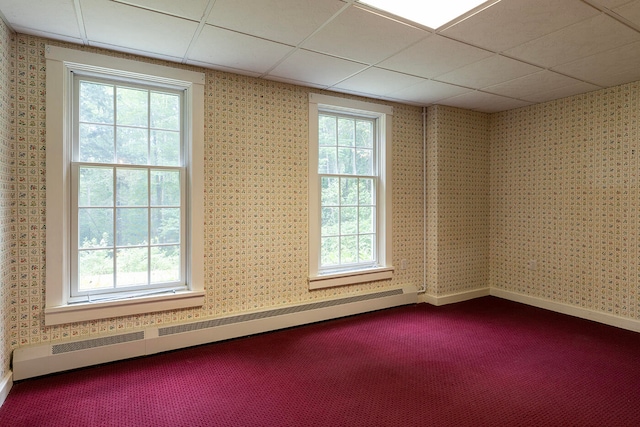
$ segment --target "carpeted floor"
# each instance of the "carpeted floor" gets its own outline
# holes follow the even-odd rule
[[[0,412],[0,425],[5,426],[627,426],[640,426],[640,334],[538,309],[492,297],[439,307],[424,304],[397,308],[317,324],[24,381],[15,384]]]

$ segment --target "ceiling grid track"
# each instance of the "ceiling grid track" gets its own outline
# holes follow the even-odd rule
[[[80,0],[73,0],[73,2],[77,23],[80,34],[84,45],[89,47],[89,42],[86,31]]]
[[[0,16],[14,32],[86,46],[93,46],[138,55],[281,82],[419,106],[439,104],[487,112],[516,108],[640,80],[640,0],[538,0],[489,0],[443,25],[433,29],[415,22],[417,10],[403,18],[357,0],[325,0],[318,2],[291,0],[191,0],[187,3],[168,0],[67,0],[54,2],[47,0],[12,1],[0,0]]]

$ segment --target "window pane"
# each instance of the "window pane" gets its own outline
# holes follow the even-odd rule
[[[113,206],[113,168],[105,168],[79,167],[79,185],[78,204],[80,207],[101,206]]]
[[[332,116],[319,115],[319,146],[334,146],[337,144],[336,137],[336,117]]]
[[[345,174],[350,174],[350,175],[355,173],[355,149],[349,148],[338,148],[338,173]]]
[[[358,218],[357,207],[344,207],[340,209],[340,235],[351,234],[356,234],[358,231]]]
[[[340,178],[340,199],[341,205],[358,205],[358,178]]]
[[[321,236],[328,236],[335,235],[339,234],[339,208],[335,207],[322,207],[322,217]]]
[[[181,159],[180,154],[180,133],[172,131],[155,131],[151,131],[151,164],[161,166],[180,166]]]
[[[359,181],[359,205],[375,205],[374,200],[375,200],[374,181],[373,179],[365,179],[361,178]]]
[[[338,118],[338,145],[347,147],[351,147],[355,145],[355,120],[347,118]]]
[[[359,224],[358,233],[370,233],[374,232],[374,212],[373,208],[369,207],[358,207],[359,213]]]
[[[335,147],[320,147],[319,152],[318,173],[325,174],[333,174],[337,172],[337,156]]]
[[[117,132],[117,163],[122,164],[133,164],[144,165],[148,164],[148,129],[136,128],[118,127]]]
[[[91,248],[113,246],[113,210],[100,208],[80,208],[78,214],[78,242],[79,248]]]
[[[321,179],[321,206],[335,206],[339,205],[339,178],[323,177]]]
[[[321,240],[321,266],[326,266],[335,265],[339,264],[340,259],[339,248],[339,237],[323,237]]]
[[[148,233],[148,210],[145,208],[118,208],[116,211],[116,246],[126,246],[145,245],[149,242]]]
[[[85,251],[79,251],[78,258],[78,291],[83,292],[93,290],[113,288],[113,250],[87,250]]]
[[[127,248],[127,249],[117,249],[116,268],[116,287],[130,286],[135,285],[144,285],[148,283],[148,248]]]
[[[344,264],[345,263],[356,263],[358,255],[357,236],[344,236],[340,238],[340,262]]]
[[[151,208],[151,241],[153,244],[176,243],[180,243],[180,208]]]
[[[358,147],[373,148],[373,121],[362,121],[358,120],[356,124],[356,138],[355,145]]]
[[[117,87],[117,124],[120,125],[142,127],[148,127],[148,91],[139,89],[126,88],[122,87]]]
[[[153,128],[178,131],[180,130],[180,121],[181,117],[180,106],[180,99],[179,95],[154,92],[151,92],[150,96],[151,108],[151,127]]]
[[[105,84],[80,81],[79,102],[79,121],[87,123],[114,124],[114,105],[113,100],[114,86]]]
[[[114,130],[113,126],[101,125],[79,124],[79,160],[84,162],[105,163],[112,163],[114,160]]]
[[[373,250],[374,246],[373,244],[374,240],[374,235],[371,234],[367,235],[363,235],[359,236],[359,261],[361,262],[374,261],[374,254]]]
[[[368,149],[357,149],[355,159],[356,157],[356,174],[363,175],[373,175],[373,151]]]
[[[148,193],[147,170],[143,169],[117,169],[116,190],[116,202],[118,206],[148,206]]]
[[[156,283],[175,282],[180,280],[180,246],[173,246],[151,247],[151,257],[150,261],[151,265],[151,282]]]
[[[177,171],[165,171],[151,170],[151,206],[180,206],[181,197],[180,190],[180,173]]]

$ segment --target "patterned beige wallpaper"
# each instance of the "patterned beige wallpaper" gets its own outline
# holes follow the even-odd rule
[[[46,128],[44,43],[61,44],[26,35],[11,35],[4,25],[0,30],[0,268],[2,372],[7,372],[10,350],[20,346],[128,331],[158,324],[177,323],[401,286],[421,286],[427,273],[427,295],[443,296],[489,286],[630,318],[639,319],[638,231],[638,155],[640,83],[631,84],[526,108],[490,115],[441,106],[428,108],[427,270],[423,269],[424,191],[422,129],[422,112],[419,108],[394,104],[393,189],[394,265],[407,259],[407,270],[398,269],[392,281],[313,291],[307,291],[307,106],[309,89],[215,71],[206,71],[205,194],[206,304],[200,309],[182,310],[49,327],[43,325],[44,285]]]
[[[421,287],[423,279],[422,113],[420,108],[394,104],[393,157],[394,265],[407,259],[407,269],[397,270],[393,280],[310,292],[307,288],[307,172],[308,97],[309,89],[210,70],[206,71],[205,104],[205,222],[202,226],[206,239],[206,303],[202,308],[158,313],[49,327],[43,324],[45,221],[45,130],[44,125],[45,43],[74,47],[21,34],[16,36],[17,89],[26,91],[24,102],[18,102],[16,114],[18,143],[16,155],[20,163],[17,172],[19,189],[17,193],[19,234],[18,278],[11,291],[10,318],[7,324],[12,348],[33,344],[133,330],[151,325],[181,322],[371,291],[406,286]]]
[[[9,340],[11,325],[10,314],[13,310],[11,297],[14,278],[14,259],[15,225],[14,220],[15,198],[15,159],[13,131],[13,126],[14,81],[12,64],[13,58],[13,36],[4,22],[0,19],[0,356],[2,363],[0,367],[0,380],[2,380],[8,372],[12,347]]]
[[[488,287],[489,271],[489,228],[490,224],[489,197],[489,115],[445,106],[433,106],[428,109],[427,166],[428,244],[427,295],[444,296]]]
[[[640,319],[639,221],[640,193],[638,189],[640,146],[640,83],[636,82],[608,89],[494,115],[491,120],[491,286],[501,289],[631,319]]]

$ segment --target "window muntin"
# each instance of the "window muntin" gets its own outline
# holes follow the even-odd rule
[[[349,270],[377,265],[376,234],[376,197],[378,164],[376,155],[377,135],[377,123],[375,118],[355,116],[320,110],[318,117],[318,176],[320,184],[320,207],[321,211],[319,272],[327,272]]]
[[[76,75],[74,79],[74,132],[71,167],[72,181],[72,226],[71,283],[70,302],[115,292],[170,288],[185,288],[185,183],[183,113],[183,92],[166,88],[121,82]]]

